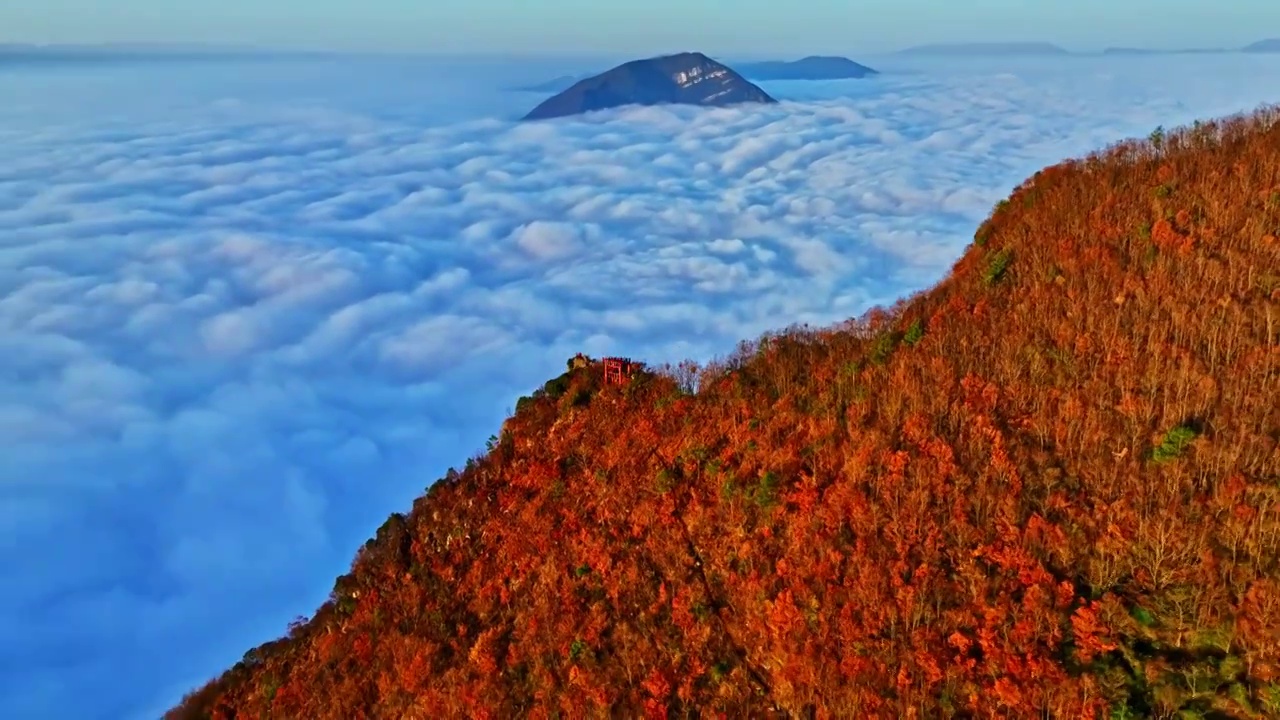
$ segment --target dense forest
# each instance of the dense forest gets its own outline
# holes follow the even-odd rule
[[[169,719],[682,717],[905,718],[1280,718],[1280,108],[1262,110],[1130,141],[1040,171],[995,208],[951,273],[931,290],[833,327],[792,327],[749,342],[708,366],[645,368],[624,384],[605,384],[598,364],[572,369],[521,401],[484,453],[433,485],[407,514],[393,514],[363,548],[322,608],[187,697]]]

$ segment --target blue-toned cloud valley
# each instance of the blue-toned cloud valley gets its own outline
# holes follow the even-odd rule
[[[482,448],[518,398],[561,370],[572,353],[624,354],[657,363],[725,354],[741,339],[796,322],[832,323],[929,286],[943,276],[994,204],[1037,168],[1123,138],[1280,99],[1280,57],[1181,57],[907,65],[859,82],[764,84],[781,105],[726,109],[631,108],[563,121],[523,124],[511,121],[542,98],[505,89],[543,77],[497,63],[466,73],[420,60],[0,70],[0,165],[0,714],[7,718],[150,718],[321,602],[362,541],[442,474]]]

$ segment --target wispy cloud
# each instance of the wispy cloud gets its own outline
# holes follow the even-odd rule
[[[572,352],[619,352],[656,361],[708,357],[764,330],[798,321],[834,322],[940,279],[994,203],[1039,166],[1153,127],[1243,109],[1276,97],[1278,73],[1232,73],[1223,62],[1190,57],[1102,63],[1072,59],[1025,74],[982,72],[893,76],[844,84],[778,83],[767,88],[788,103],[741,109],[646,108],[609,112],[584,119],[520,125],[490,118],[440,126],[385,107],[395,92],[358,96],[358,107],[265,93],[251,81],[219,87],[220,102],[165,102],[128,94],[96,100],[117,120],[67,122],[71,80],[0,115],[0,492],[0,648],[0,715],[7,717],[126,717],[150,715],[316,606],[373,528],[483,443],[518,397],[561,369]],[[388,87],[414,80],[371,76],[363,81]],[[484,96],[482,113],[513,101]]]

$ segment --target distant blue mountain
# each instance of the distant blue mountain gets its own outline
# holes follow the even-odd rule
[[[1162,54],[1164,51],[1154,49],[1123,47],[1108,47],[1103,50],[1103,55],[1147,55]]]
[[[1043,42],[995,42],[993,43],[945,43],[914,46],[898,51],[899,55],[959,56],[1022,55],[1069,55],[1068,51],[1054,44]]]
[[[742,75],[753,80],[763,81],[780,80],[823,80],[861,78],[877,74],[876,70],[843,57],[833,56],[809,56],[796,61],[769,61],[739,64],[738,69]]]
[[[576,83],[593,76],[589,74],[581,75],[565,75],[546,81],[529,85],[519,86],[513,89],[517,91],[545,93],[559,93],[571,87]]]
[[[1197,54],[1218,54],[1232,51],[1221,48],[1191,48],[1157,49],[1126,47],[1110,47],[1103,50],[1103,55],[1144,55]]]
[[[1273,53],[1280,52],[1280,39],[1265,39],[1246,46],[1242,49],[1243,52],[1254,53]]]
[[[525,116],[525,121],[567,116],[627,105],[689,104],[707,106],[722,106],[743,103],[777,103],[775,99],[728,67],[700,53],[688,52],[678,54],[628,62],[600,74],[576,82],[572,86],[540,104]]]

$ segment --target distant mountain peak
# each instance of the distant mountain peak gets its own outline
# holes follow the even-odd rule
[[[777,103],[775,99],[732,69],[700,52],[691,51],[627,62],[603,73],[583,79],[534,108],[524,119],[531,120],[561,117],[628,105],[686,104],[708,106],[721,106],[744,103]]]
[[[1242,49],[1245,52],[1267,53],[1276,52],[1280,52],[1280,38],[1271,38],[1258,41],[1246,46]]]
[[[742,64],[740,68],[744,76],[757,80],[828,80],[858,78],[878,74],[876,70],[844,57],[838,56],[810,55],[795,61],[766,61]]]
[[[735,64],[736,71],[744,78],[753,81],[794,80],[831,80],[861,78],[879,74],[876,70],[845,57],[832,55],[809,55],[794,61],[767,60]],[[588,79],[593,75],[582,74],[578,75],[565,75],[549,80],[515,87],[514,90],[527,92],[556,93],[565,91],[578,82]],[[665,61],[669,60],[679,63],[717,62],[700,53],[691,52],[651,59]]]

